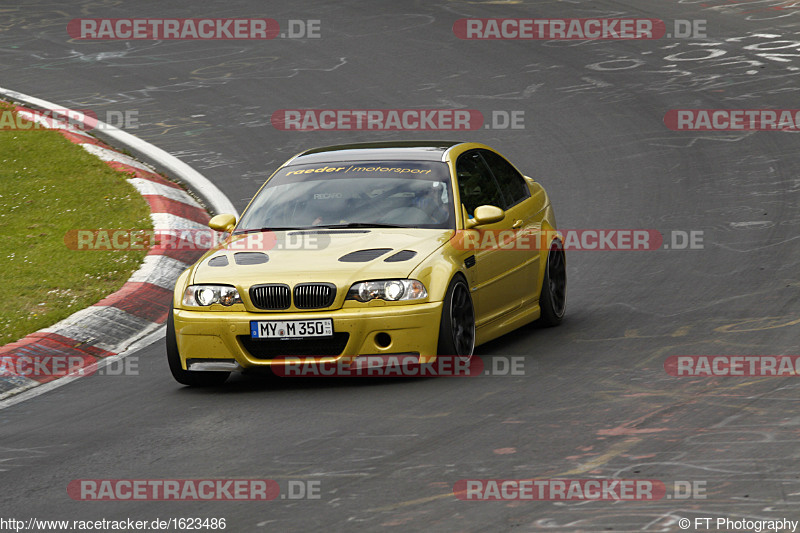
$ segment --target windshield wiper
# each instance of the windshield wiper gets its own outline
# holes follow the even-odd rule
[[[259,232],[276,231],[289,231],[306,229],[308,228],[288,227],[266,227],[258,229],[251,229],[237,230],[233,233],[236,235],[251,233]]]
[[[410,228],[410,226],[397,225],[393,224],[370,223],[356,222],[352,222],[353,223],[323,225],[313,226],[313,228],[323,228],[327,229],[344,228]]]
[[[258,229],[250,229],[238,230],[233,233],[239,235],[258,232],[275,231],[308,231],[320,229],[365,228],[410,228],[410,226],[397,225],[391,224],[352,222],[353,223],[339,224],[320,225],[297,227],[266,227]]]

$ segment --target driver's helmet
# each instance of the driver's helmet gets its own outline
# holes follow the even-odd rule
[[[414,198],[414,206],[428,214],[432,219],[439,220],[444,214],[444,205],[442,199],[442,192],[443,194],[442,184],[438,182],[433,182],[428,186],[423,188]]]

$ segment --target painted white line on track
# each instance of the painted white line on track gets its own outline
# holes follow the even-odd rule
[[[185,229],[194,230],[202,230],[204,231],[209,229],[207,225],[199,223],[183,217],[169,213],[151,213],[150,216],[153,222],[154,230],[181,230]]]
[[[145,179],[139,178],[132,178],[125,180],[130,183],[143,195],[157,195],[182,203],[192,206],[196,205],[195,200],[183,190]]]
[[[145,257],[142,268],[132,274],[127,283],[141,282],[139,283],[149,283],[171,291],[174,289],[175,281],[182,272],[187,269],[189,265],[176,259],[163,255],[149,255]]]
[[[117,162],[149,173],[153,173],[153,169],[150,167],[131,157],[114,150],[110,150],[103,147],[88,143],[79,145],[85,150],[91,154],[106,162]]]

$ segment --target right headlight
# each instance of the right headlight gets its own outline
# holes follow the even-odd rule
[[[422,299],[427,297],[427,292],[425,287],[420,281],[411,279],[392,279],[386,280],[363,281],[353,284],[349,290],[346,299],[367,302],[374,299],[381,299],[389,301],[398,301]]]

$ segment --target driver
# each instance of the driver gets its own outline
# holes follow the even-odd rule
[[[424,189],[422,193],[415,198],[414,206],[423,211],[436,223],[444,222],[447,218],[447,211],[444,203],[442,199],[443,190],[440,182],[433,182],[431,186]]]

